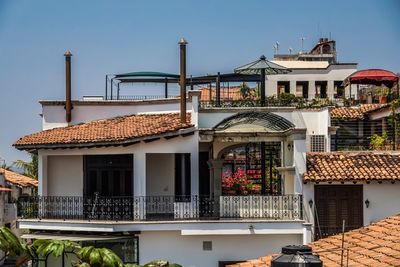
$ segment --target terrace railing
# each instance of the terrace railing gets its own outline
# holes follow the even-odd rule
[[[302,220],[302,195],[278,195],[264,196],[256,195],[254,196],[221,196],[217,197],[201,196],[146,196],[124,197],[106,197],[98,196],[91,197],[69,196],[43,196],[21,199],[19,203],[19,217],[26,219],[34,218],[39,219],[84,220],[127,221],[147,221],[198,220],[237,219],[261,219],[284,220]]]
[[[247,107],[259,107],[263,106],[268,107],[293,107],[300,108],[313,107],[336,106],[344,106],[344,101],[340,98],[328,98],[330,97],[322,98],[306,98],[296,97],[286,98],[276,97],[267,97],[264,104],[258,99],[237,99],[233,100],[229,99],[221,99],[220,101],[214,100],[200,101],[200,107],[203,109],[218,107],[224,108]]]

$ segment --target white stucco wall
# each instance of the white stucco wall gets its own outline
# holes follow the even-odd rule
[[[74,104],[72,111],[72,120],[70,124],[76,124],[95,120],[111,118],[119,116],[136,114],[139,113],[172,112],[179,113],[179,102],[167,104],[151,104],[143,105],[133,104],[129,105],[128,103],[111,105],[109,104],[91,104],[89,100],[87,104]],[[64,105],[43,105],[42,109],[43,119],[42,121],[44,130],[59,127],[67,126],[65,119],[65,112]],[[192,107],[191,103],[187,103],[187,111],[191,111]]]
[[[308,95],[310,99],[315,97],[315,81],[327,81],[327,93],[329,98],[333,97],[334,90],[333,85],[333,81],[342,81],[357,70],[356,64],[352,65],[331,65],[325,69],[293,69],[291,73],[280,75],[268,75],[266,82],[266,95],[269,96],[277,95],[277,81],[286,81],[290,82],[290,89],[291,93],[295,93],[295,87],[297,81],[309,81],[309,91]],[[352,95],[356,94],[356,87],[352,86]],[[348,97],[350,91],[348,87],[346,89],[346,94]]]
[[[139,236],[139,258],[141,265],[154,259],[164,259],[181,264],[186,267],[218,267],[218,261],[236,261],[256,258],[276,252],[280,252],[281,247],[290,244],[302,244],[302,236],[293,234],[271,235],[231,235],[209,236],[182,236],[179,231],[162,231],[157,232],[142,232]],[[212,241],[212,251],[203,251],[203,241]]]
[[[374,181],[369,184],[363,183],[363,221],[365,225],[375,222],[391,215],[400,214],[400,183],[391,184],[390,182],[383,182],[380,184]],[[314,183],[308,183],[303,186],[303,203],[305,220],[314,223],[314,214],[311,210],[308,203],[311,199],[315,204],[314,193]],[[370,203],[368,208],[366,208],[365,201],[367,198]],[[339,183],[332,183],[332,185],[342,185]],[[350,185],[354,183],[346,183]]]
[[[135,196],[146,196],[146,154],[163,153],[191,153],[191,187],[193,196],[198,194],[198,134],[197,132],[192,135],[184,137],[178,137],[171,139],[162,139],[148,143],[143,142],[129,146],[123,147],[110,147],[83,149],[43,150],[39,150],[39,194],[46,195],[48,188],[52,195],[58,194],[61,196],[72,195],[76,195],[79,189],[82,195],[83,189],[83,170],[82,155],[89,155],[116,154],[134,154],[134,182],[133,184]],[[53,163],[52,156],[78,156],[80,157],[60,158]]]
[[[174,167],[175,161],[174,154],[146,154],[146,195],[151,196],[173,196],[175,192],[174,187],[175,187],[174,174]]]
[[[47,195],[52,196],[83,196],[83,158],[81,155],[67,156],[60,156],[49,156],[47,160],[48,160],[48,166],[47,175],[48,179],[47,184]]]
[[[375,182],[370,184],[364,184],[363,201],[368,199],[370,203],[368,209],[364,204],[364,225],[366,225],[391,215],[400,214],[400,183],[398,182],[394,184],[387,182],[380,184]]]

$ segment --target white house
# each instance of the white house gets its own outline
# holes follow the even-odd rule
[[[331,127],[329,108],[261,107],[217,107],[199,105],[199,91],[190,90],[187,97],[153,100],[70,100],[70,83],[67,78],[67,97],[65,101],[42,101],[43,131],[23,137],[14,144],[15,148],[39,154],[39,198],[21,203],[24,217],[18,222],[19,228],[31,231],[22,238],[35,239],[53,238],[73,240],[112,248],[126,262],[138,262],[142,264],[153,259],[164,259],[187,266],[205,267],[220,266],[279,251],[280,247],[289,244],[307,244],[315,237],[332,234],[342,225],[342,219],[349,221],[355,213],[361,219],[346,228],[355,227],[400,211],[399,204],[382,209],[386,202],[400,202],[396,192],[400,175],[397,170],[373,177],[374,170],[383,171],[380,167],[393,168],[400,164],[398,155],[380,158],[372,154],[353,159],[349,156],[330,152],[331,136],[337,130]],[[357,193],[356,197],[343,201],[335,184],[343,187],[359,183],[345,191],[351,195]],[[328,166],[343,163],[345,167],[340,172]],[[359,168],[359,160],[377,164]],[[320,195],[326,193],[332,201],[326,202]],[[361,175],[368,167],[368,179]],[[354,202],[360,207],[357,211],[353,211]],[[353,163],[340,161],[350,157]]]

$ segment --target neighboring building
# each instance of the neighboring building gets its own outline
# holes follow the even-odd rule
[[[304,185],[303,191],[305,206],[305,211],[310,220],[314,222],[314,235],[316,239],[341,232],[343,220],[345,220],[346,231],[364,226],[383,218],[400,212],[400,197],[398,193],[400,189],[400,152],[388,151],[383,152],[371,151],[355,152],[347,151],[348,152],[307,153],[307,171],[303,176]]]
[[[312,50],[306,53],[302,52],[297,54],[281,55],[275,55],[272,62],[293,70],[287,74],[269,76],[266,84],[267,88],[266,91],[269,96],[278,96],[282,93],[290,93],[297,96],[310,99],[319,98],[327,98],[334,101],[338,101],[344,98],[348,98],[357,99],[357,87],[354,85],[344,87],[343,83],[346,78],[357,71],[357,63],[339,63],[336,58],[336,42],[322,37]]]
[[[343,266],[355,267],[386,266],[391,267],[400,266],[400,215],[395,215],[363,227],[344,233],[344,243],[342,247],[342,234],[340,234],[324,238],[310,244],[314,254],[318,255],[323,262],[323,266],[330,267],[337,267],[341,266],[342,256],[343,251]],[[274,254],[261,257],[258,259],[251,260],[241,263],[229,265],[229,267],[271,267],[271,261],[280,254]]]
[[[2,225],[5,225],[11,228],[15,228],[15,224],[17,219],[17,202],[20,197],[29,197],[34,195],[37,191],[38,181],[24,175],[8,170],[0,168],[0,174],[2,177],[0,182],[0,186],[4,189],[1,193],[2,197],[2,201],[4,201],[4,210],[3,214]]]

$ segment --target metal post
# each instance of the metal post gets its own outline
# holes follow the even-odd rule
[[[221,101],[220,96],[220,72],[217,73],[216,84],[216,106],[219,107],[220,107],[221,103],[219,102]]]
[[[183,38],[182,38],[179,43],[180,47],[180,119],[181,123],[186,123],[186,49],[187,41]]]
[[[120,83],[118,83],[117,86],[117,100],[119,100],[120,94]]]
[[[111,95],[110,99],[113,100],[113,77],[111,80]]]
[[[107,100],[108,90],[108,75],[106,75],[105,82],[105,100]]]
[[[266,191],[266,163],[265,146],[265,142],[261,142],[260,146],[261,160],[261,184],[262,182],[261,189],[261,194],[264,195],[265,195]]]
[[[261,88],[260,92],[261,96],[261,106],[264,107],[265,105],[265,77],[266,79],[265,74],[265,69],[261,69],[260,72],[261,70],[261,77],[260,77],[261,79],[260,84],[261,82],[260,90]]]
[[[270,189],[269,189],[271,196],[273,193],[273,164],[272,151],[270,151],[269,156],[269,168],[270,184]]]
[[[194,89],[193,84],[192,75],[190,75],[190,90],[193,90]]]
[[[165,78],[165,85],[164,92],[165,98],[168,98],[168,78]]]
[[[211,103],[212,99],[212,83],[210,83],[209,86],[209,100]]]
[[[66,102],[65,106],[66,114],[66,121],[69,123],[71,120],[72,103],[71,100],[71,59],[72,53],[69,51],[68,51],[64,54],[65,58],[66,78]]]

